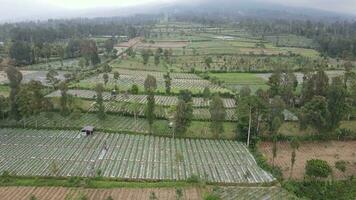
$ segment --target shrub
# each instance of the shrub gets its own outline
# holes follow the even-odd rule
[[[323,178],[327,178],[332,172],[332,170],[328,163],[326,161],[317,159],[311,159],[313,160],[308,160],[305,167],[305,171],[306,175],[310,177]]]
[[[205,199],[203,200],[221,200],[221,199],[218,195],[214,194],[209,194],[203,198]]]
[[[346,163],[347,165],[346,161],[340,160],[342,161],[336,161],[335,164],[335,168],[341,171],[341,172],[345,172],[346,170]]]
[[[0,182],[3,183],[7,183],[11,181],[11,176],[9,172],[7,171],[3,171],[3,172],[0,178]]]
[[[29,199],[32,200],[37,200],[36,196],[35,195],[31,195]]]
[[[200,177],[197,175],[193,175],[195,174],[192,175],[189,177],[188,178],[186,181],[189,183],[199,183],[200,181]]]

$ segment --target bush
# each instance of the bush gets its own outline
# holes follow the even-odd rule
[[[7,183],[11,181],[11,176],[9,172],[7,171],[3,171],[3,172],[0,178],[0,182],[3,183]]]
[[[345,172],[346,170],[346,163],[347,165],[346,161],[340,160],[342,161],[336,161],[335,164],[335,168],[341,171],[341,172]]]
[[[203,200],[221,200],[221,199],[218,195],[214,194],[209,194],[203,198],[205,199]]]
[[[327,178],[332,172],[332,170],[328,163],[326,161],[317,159],[311,159],[313,160],[308,160],[305,167],[305,171],[306,175],[310,177],[323,178]]]
[[[200,177],[197,175],[192,175],[189,177],[188,178],[186,181],[189,183],[199,183],[200,181]]]

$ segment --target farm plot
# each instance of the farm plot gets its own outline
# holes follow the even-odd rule
[[[79,59],[66,59],[68,60],[63,60],[63,66],[62,63],[59,61],[53,61],[46,63],[42,63],[31,65],[26,66],[24,69],[29,70],[49,70],[51,69],[58,70],[62,71],[60,70],[70,71],[79,70],[81,69],[79,65]]]
[[[112,199],[119,200],[124,200],[128,199],[133,200],[144,200],[149,199],[151,192],[155,193],[158,199],[171,200],[176,200],[176,192],[175,188],[147,188],[143,189],[127,188],[105,189],[79,189],[75,188],[53,187],[0,187],[0,199],[4,200],[25,199],[29,199],[32,195],[41,200],[65,200],[70,198],[73,199],[84,199],[79,197],[85,196],[89,200],[104,200],[109,198],[107,197],[112,197]],[[197,188],[183,188],[183,200],[202,200],[202,193],[201,189]]]
[[[134,103],[143,104],[147,104],[147,95],[137,95],[123,94],[119,94],[115,97],[111,97],[113,96],[109,93],[104,91],[103,96],[104,100],[109,100],[121,102]],[[165,106],[173,106],[177,105],[178,99],[176,96],[167,96],[155,95],[155,99],[156,105]],[[72,96],[91,100],[95,98],[96,94],[96,92],[91,90],[68,90],[68,94],[72,95]],[[204,100],[204,98],[201,98],[193,97],[193,106],[196,107],[209,107],[210,102],[208,101],[210,100]],[[224,107],[227,108],[235,108],[236,106],[235,100],[231,98],[223,98]],[[46,96],[47,97],[60,97],[61,95],[59,90],[53,92]]]
[[[48,85],[47,83],[46,76],[48,72],[46,71],[21,71],[21,72],[23,75],[22,83],[27,83],[31,81],[32,80],[39,81],[44,85]],[[2,71],[0,71],[0,84],[7,84],[8,82],[8,80],[6,72]],[[56,77],[61,80],[63,80],[65,79],[64,75],[68,72],[60,71],[57,73],[60,74]]]
[[[137,45],[137,48],[140,49],[153,49],[160,48],[164,49],[175,48],[181,48],[185,47],[189,44],[188,41],[157,41],[153,43],[141,43]]]
[[[101,170],[104,177],[137,180],[185,180],[193,175],[197,175],[209,182],[220,183],[252,184],[265,183],[272,183],[276,180],[271,175],[260,168],[247,148],[241,142],[222,140],[212,140],[176,139],[160,137],[137,135],[96,133],[92,136],[87,137],[76,131],[31,130],[17,129],[0,129],[0,142],[2,147],[0,151],[0,172],[9,171],[21,176],[54,176],[50,169],[51,163],[58,163],[60,169],[55,174],[59,176],[79,176],[86,177],[95,175],[96,170]]]
[[[333,71],[325,71],[326,75],[329,77],[329,81],[331,82],[333,78],[341,76],[343,76],[345,72],[341,70],[335,70]],[[269,77],[273,74],[269,73],[260,73],[262,74],[257,74],[255,75],[267,81],[269,80]],[[297,79],[298,83],[300,83],[300,85],[303,81],[304,74],[299,72],[296,72],[294,73]]]
[[[95,126],[98,130],[113,131],[123,131],[143,133],[148,133],[148,124],[146,119],[140,119],[134,120],[134,118],[121,116],[107,115],[106,116],[105,120],[99,120],[97,116],[98,115],[87,113],[79,117],[81,118],[64,117],[59,114],[55,113],[41,113],[41,114],[24,119],[20,121],[6,120],[0,121],[0,126],[23,127],[32,127],[47,128],[54,129],[52,128],[63,129],[71,129],[80,130],[83,126],[90,125]],[[163,120],[159,120],[155,123],[161,123],[166,122]]]
[[[243,87],[247,86],[252,90],[250,91],[254,92],[259,89],[268,89],[268,85],[266,83],[267,81],[260,77],[252,73],[211,73],[208,75],[212,78],[210,79],[215,79],[219,81],[222,81],[224,86],[232,90],[236,90],[238,91]]]
[[[225,200],[279,200],[296,200],[299,199],[295,196],[289,193],[285,190],[279,187],[219,187],[214,193],[222,199]]]
[[[173,92],[178,92],[183,89],[188,89],[196,93],[203,91],[205,87],[209,87],[211,91],[216,91],[227,92],[229,91],[206,80],[201,79],[177,78],[172,78],[171,85],[172,83],[172,88]],[[105,86],[109,89],[110,88],[114,88],[116,84],[119,85],[121,90],[126,90],[130,89],[134,85],[139,86],[140,90],[143,90],[145,80],[147,76],[136,74],[128,75],[123,73],[118,80],[113,79],[113,74],[110,74],[108,82]],[[101,75],[94,76],[84,80],[77,84],[73,84],[72,86],[81,88],[90,89],[94,88],[97,83],[104,83],[103,74],[99,74]],[[157,87],[159,91],[164,92],[165,90],[165,84],[164,79],[157,78]],[[184,75],[181,76],[188,76],[186,77],[193,76],[190,74]]]
[[[119,113],[123,115],[135,116],[136,115],[140,117],[145,117],[146,115],[145,111],[146,107],[146,105],[141,104],[137,104],[137,105],[124,102],[104,102],[104,107],[106,112],[111,113]],[[211,116],[210,112],[208,108],[194,108],[193,111],[193,119],[196,120],[210,120]],[[172,113],[171,113],[169,108],[164,107],[160,106],[156,106],[155,109],[155,114],[157,118],[164,119],[168,119]],[[226,111],[226,115],[225,120],[228,121],[236,121],[237,119],[236,113],[235,109],[227,109]],[[91,109],[90,107],[89,112],[94,112],[99,111],[93,102]]]
[[[333,176],[338,179],[344,179],[350,176],[356,176],[356,142],[354,141],[343,142],[339,141],[332,141],[330,142],[324,142],[302,143],[299,148],[296,152],[296,160],[293,171],[293,178],[298,179],[303,179],[306,161],[312,159],[321,159],[327,161],[333,169]],[[275,165],[279,166],[282,170],[283,174],[285,178],[289,177],[291,166],[291,154],[292,150],[289,143],[282,142],[284,143],[278,143],[277,148],[277,156],[275,159]],[[272,143],[266,142],[262,142],[259,146],[260,151],[268,158],[268,162],[272,165]],[[345,161],[346,165],[346,170],[344,173],[335,168],[335,161]]]

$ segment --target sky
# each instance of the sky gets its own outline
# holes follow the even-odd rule
[[[47,17],[55,18],[59,17],[72,16],[75,11],[79,16],[81,12],[88,10],[110,8],[122,8],[140,5],[176,3],[197,3],[201,4],[208,0],[0,0],[0,20],[15,20],[22,19],[20,20]],[[282,5],[313,8],[342,13],[356,15],[356,0],[252,0],[254,1],[268,3],[268,2],[281,4]],[[217,3],[222,0],[216,0]],[[233,0],[237,2],[241,0]]]

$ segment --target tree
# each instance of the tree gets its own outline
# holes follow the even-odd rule
[[[210,69],[211,65],[213,62],[212,57],[208,57],[204,59],[204,63],[205,63],[207,69]]]
[[[80,44],[80,50],[81,54],[85,59],[90,60],[91,64],[94,66],[100,63],[100,58],[98,54],[98,50],[95,41],[91,40],[82,40]]]
[[[95,105],[98,113],[98,118],[102,120],[103,118],[104,120],[106,116],[105,115],[105,109],[103,100],[103,96],[104,86],[100,83],[98,83],[95,88],[96,94],[96,101]]]
[[[334,130],[339,127],[340,123],[341,119],[342,120],[346,113],[346,102],[347,92],[340,77],[335,77],[332,82],[331,86],[329,88],[327,98],[328,96],[328,105],[327,105],[329,113],[330,113],[330,117],[328,121],[329,126],[329,130]]]
[[[113,77],[115,81],[116,86],[117,84],[118,79],[119,81],[120,75],[118,71],[114,71]]]
[[[179,94],[178,99],[180,99],[187,103],[190,102],[192,102],[193,101],[192,94],[189,90],[180,90]]]
[[[149,94],[147,96],[146,114],[146,117],[148,121],[149,127],[149,133],[152,133],[152,128],[155,118],[155,100],[154,93],[150,90],[149,89]]]
[[[140,104],[136,101],[134,101],[134,102],[130,104],[130,109],[132,112],[134,116],[135,124],[135,130],[136,130],[138,125],[137,120],[138,115],[140,111]]]
[[[329,112],[327,108],[327,102],[325,97],[319,96],[315,96],[311,101],[307,103],[301,108],[300,117],[300,125],[301,129],[304,129],[308,127],[306,126],[311,126],[317,130],[318,130],[319,134],[324,131],[328,130],[328,121],[330,113]]]
[[[332,172],[332,170],[328,163],[326,161],[318,159],[311,159],[313,160],[308,160],[305,167],[305,172],[306,176],[314,178],[327,178]]]
[[[244,86],[240,89],[239,96],[241,98],[246,97],[251,95],[251,90],[249,86]]]
[[[314,94],[318,96],[322,96],[326,97],[328,89],[329,83],[329,79],[327,75],[324,70],[320,69],[319,69],[315,75],[314,73],[312,80],[314,80],[314,89],[315,93]]]
[[[45,103],[45,98],[43,93],[42,92],[43,86],[41,82],[32,80],[28,84],[20,86],[20,90],[16,97],[16,100],[18,103],[19,114],[23,117],[28,117],[32,115],[36,115],[43,111]]]
[[[281,76],[281,72],[278,70],[277,70],[272,73],[272,74],[269,78],[269,80],[267,84],[268,85],[270,86],[269,92],[271,97],[281,94],[280,93]]]
[[[7,98],[6,98],[2,95],[0,95],[0,114],[3,120],[5,118],[5,114],[8,112],[9,108],[9,103]]]
[[[155,192],[151,191],[153,192],[150,192],[149,200],[158,200],[157,196],[156,196]]]
[[[22,74],[17,68],[13,66],[9,66],[6,70],[6,73],[9,80],[10,93],[9,97],[10,103],[10,117],[12,117],[14,119],[19,119],[20,117],[18,111],[18,103],[17,105],[16,97],[20,89],[20,84],[22,80]]]
[[[146,92],[154,92],[157,88],[156,78],[155,77],[151,75],[147,75],[147,76],[144,83],[144,87]]]
[[[294,166],[296,159],[296,150],[298,150],[300,145],[298,140],[296,138],[292,138],[291,142],[290,143],[291,149],[292,147],[291,159],[291,163],[290,178],[292,178]]]
[[[223,122],[225,121],[226,113],[223,101],[220,97],[220,96],[216,94],[217,95],[213,95],[209,109],[211,117],[211,122],[210,126],[211,130],[215,137],[216,138],[218,138],[224,131]]]
[[[181,98],[179,98],[176,108],[176,111],[174,117],[174,134],[182,135],[186,133],[187,129],[189,126],[191,122],[192,116],[193,118],[193,113],[192,102],[187,102],[185,101]]]
[[[257,137],[259,133],[260,122],[261,116],[265,113],[266,107],[263,102],[259,97],[255,96],[249,96],[241,98],[239,103],[237,106],[237,116],[239,116],[239,118],[237,124],[237,129],[240,134],[240,138],[247,141],[247,145],[249,146],[251,142],[251,138],[252,140],[252,144],[254,144]]]
[[[46,75],[46,79],[47,83],[51,84],[53,88],[54,89],[55,89],[60,80],[57,77],[59,76],[58,72],[53,69],[50,69]]]
[[[138,94],[139,90],[138,86],[135,84],[133,84],[131,88],[131,94]]]
[[[167,95],[168,94],[170,94],[171,90],[171,80],[172,80],[170,76],[170,75],[169,71],[165,76],[164,74],[165,83],[165,87]]]
[[[29,43],[21,41],[15,41],[11,46],[9,50],[9,54],[10,58],[14,60],[17,65],[27,65],[32,63],[33,61],[33,59],[31,53],[31,47]]]
[[[143,60],[143,64],[146,65],[147,65],[152,52],[149,50],[145,49],[141,51],[141,55]]]
[[[69,104],[68,106],[69,102],[69,98],[70,98],[68,94],[67,95],[68,90],[67,83],[63,81],[59,83],[59,89],[61,93],[60,102],[60,107],[62,116],[63,115],[67,115],[70,113]]]
[[[209,87],[205,87],[203,91],[203,97],[205,101],[209,100],[211,95],[211,93]]]
[[[157,50],[154,56],[154,62],[157,67],[160,63],[160,53],[158,53]]]
[[[113,52],[112,51],[114,47],[115,41],[113,39],[109,39],[105,41],[104,44],[105,49],[107,53]]]
[[[109,75],[106,73],[103,74],[104,85],[106,86],[109,80]]]

